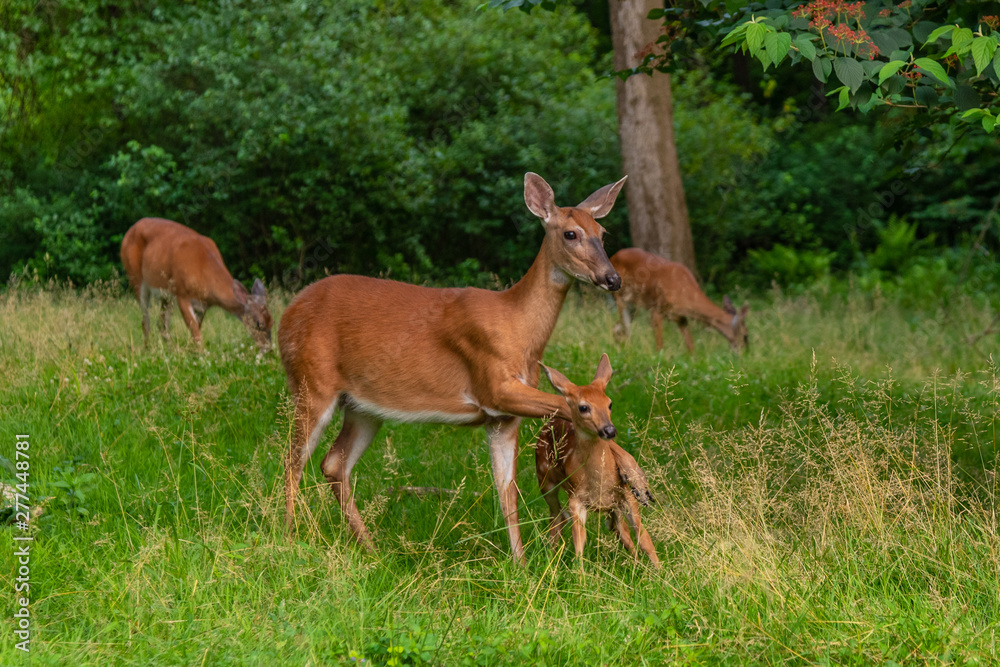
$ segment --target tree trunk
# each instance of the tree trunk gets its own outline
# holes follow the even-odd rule
[[[674,138],[672,98],[669,74],[657,72],[651,76],[639,74],[617,83],[617,108],[624,173],[629,174],[625,189],[628,205],[632,241],[635,246],[682,264],[695,271],[695,259],[687,209]],[[663,0],[609,0],[615,70],[621,70],[635,66],[641,62],[641,52],[656,41],[660,34],[660,21],[646,18],[651,9],[663,8]]]

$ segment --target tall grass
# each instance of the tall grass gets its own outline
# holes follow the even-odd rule
[[[33,665],[181,665],[474,664],[746,664],[995,663],[1000,612],[1000,541],[997,534],[997,421],[1000,410],[1000,372],[988,356],[995,337],[971,347],[964,341],[991,319],[988,307],[969,300],[919,312],[860,294],[847,299],[773,296],[752,306],[750,353],[736,358],[715,332],[696,332],[696,353],[687,356],[676,332],[666,332],[667,348],[657,354],[646,319],[639,317],[632,342],[622,348],[612,340],[613,307],[591,293],[571,295],[545,358],[575,381],[589,381],[604,350],[617,370],[610,387],[621,444],[634,453],[649,476],[659,503],[643,513],[664,565],[660,573],[629,557],[594,519],[583,562],[545,546],[546,507],[537,490],[529,447],[541,422],[524,423],[518,481],[529,566],[521,568],[510,562],[481,429],[388,423],[355,472],[359,503],[380,547],[373,555],[355,547],[318,469],[319,453],[307,469],[297,534],[291,541],[282,534],[281,459],[290,437],[290,406],[277,356],[258,359],[240,323],[217,311],[205,319],[205,352],[195,352],[177,316],[169,343],[156,339],[144,350],[138,306],[113,285],[81,291],[17,287],[0,296],[0,455],[13,459],[13,433],[31,433],[31,489],[45,512],[35,520],[32,566]],[[2,586],[13,591],[15,528],[0,530]],[[6,614],[0,664],[28,664],[13,646],[13,621]],[[407,485],[440,487],[458,493],[420,496],[397,491]]]

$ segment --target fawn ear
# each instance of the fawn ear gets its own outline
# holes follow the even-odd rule
[[[244,285],[239,280],[233,279],[233,290],[236,301],[242,306],[246,306],[250,295]]]
[[[593,381],[601,383],[605,388],[606,387],[613,373],[608,355],[604,353],[601,358]]]
[[[524,179],[524,194],[526,205],[532,213],[546,222],[550,219],[556,208],[553,190],[542,177],[535,173],[527,172]]]
[[[739,312],[739,316],[740,320],[745,320],[746,316],[749,311],[749,304],[745,303],[741,308]]]
[[[592,194],[584,201],[580,203],[577,207],[590,213],[593,218],[597,219],[605,217],[611,210],[628,176],[625,176],[617,182],[605,186],[596,191]]]
[[[266,288],[262,281],[259,278],[255,279],[250,292],[251,296],[256,298],[258,300],[262,301],[266,299],[267,293]]]
[[[541,368],[545,373],[552,385],[558,393],[564,396],[574,385],[563,374],[556,370],[548,367],[540,363]]]
[[[727,294],[723,298],[723,307],[725,311],[731,315],[736,315],[737,311],[731,300]]]

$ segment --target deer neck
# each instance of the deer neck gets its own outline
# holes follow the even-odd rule
[[[236,299],[233,287],[233,279],[226,267],[219,262],[214,262],[209,265],[210,283],[206,300],[208,305],[217,305],[238,319],[242,318],[245,313],[245,306]]]
[[[520,323],[520,335],[525,344],[528,360],[536,362],[540,360],[553,330],[573,279],[558,267],[552,259],[547,237],[538,255],[526,274],[503,294],[516,314],[511,321]]]
[[[737,316],[732,314],[717,306],[706,297],[698,310],[698,318],[704,323],[716,329],[725,337],[732,342],[734,335],[734,329],[733,324],[734,320]]]

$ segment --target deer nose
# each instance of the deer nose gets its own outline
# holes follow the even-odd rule
[[[616,272],[612,272],[607,274],[605,278],[605,282],[608,287],[609,291],[616,291],[620,289],[621,285],[621,279],[620,275]]]
[[[614,439],[617,435],[617,431],[613,425],[608,425],[599,430],[599,434],[603,439],[610,440]]]

